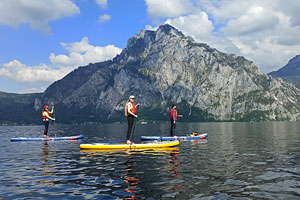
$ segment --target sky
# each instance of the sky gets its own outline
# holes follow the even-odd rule
[[[128,39],[143,30],[154,30],[160,25],[168,23],[181,31],[186,35],[192,37],[198,42],[205,43],[223,52],[237,54],[255,62],[262,72],[267,73],[282,67],[293,57],[300,54],[300,1],[294,0],[163,0],[25,0],[0,0],[0,91],[15,93],[23,93],[42,92],[50,85],[78,67],[111,59],[121,52],[126,46]]]

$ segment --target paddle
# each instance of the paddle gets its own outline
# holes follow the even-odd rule
[[[54,107],[54,103],[52,101],[53,114],[55,120],[54,120],[54,124],[52,125],[55,125],[55,121],[56,120],[55,115],[55,111],[53,107]],[[56,137],[56,133],[54,133],[55,135],[55,139]]]
[[[53,112],[54,120],[55,118],[56,120],[55,114],[55,110],[53,108]],[[52,107],[54,107],[54,103],[52,101]],[[54,121],[54,126],[55,124],[55,120]]]

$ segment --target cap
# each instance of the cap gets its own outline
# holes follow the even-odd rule
[[[135,96],[132,95],[128,98],[131,99],[135,99]]]
[[[44,109],[48,109],[48,106],[46,105],[45,104]]]

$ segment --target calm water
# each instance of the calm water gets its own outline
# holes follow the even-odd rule
[[[19,142],[11,143],[9,138],[25,136],[37,137],[42,135],[43,126],[24,126],[0,127],[0,199],[122,199],[235,199],[300,199],[300,122],[270,122],[266,123],[177,123],[177,135],[184,135],[193,131],[208,132],[208,139],[203,141],[192,141],[182,142],[178,147],[152,150],[134,151],[125,150],[117,151],[80,151],[79,147],[80,143],[123,140],[126,130],[126,124],[113,124],[70,126],[54,125],[50,126],[50,135],[65,136],[84,134],[85,138],[79,142],[69,141],[43,142]],[[142,125],[138,124],[135,131],[135,142],[139,142],[139,135],[161,135],[168,133],[169,124],[152,124]]]

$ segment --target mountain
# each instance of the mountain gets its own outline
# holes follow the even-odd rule
[[[41,112],[39,109],[39,107],[35,107],[35,105],[38,105],[43,94],[39,93],[29,94],[16,94],[10,93],[0,92],[0,124],[5,124],[9,125],[18,124],[40,124],[41,118]]]
[[[300,91],[291,84],[285,82],[281,79],[271,77],[262,73],[254,63],[240,56],[223,53],[202,43],[197,43],[190,37],[185,36],[178,30],[167,24],[159,27],[156,31],[144,30],[130,38],[125,49],[111,61],[92,64],[75,70],[62,79],[52,84],[44,93],[41,99],[42,103],[56,103],[57,117],[61,122],[68,123],[120,121],[125,121],[124,112],[124,105],[130,95],[136,95],[136,102],[142,105],[139,111],[140,119],[151,120],[169,120],[168,111],[172,103],[177,103],[179,113],[185,115],[182,120],[191,121],[250,121],[273,120],[299,120]]]
[[[198,43],[175,28],[167,24],[161,26],[155,31],[143,30],[128,40],[126,48],[112,60],[91,64],[77,68],[62,79],[57,81],[48,87],[44,93],[40,94],[21,95],[0,93],[0,123],[41,123],[41,111],[44,104],[55,104],[56,119],[58,123],[112,122],[126,121],[124,114],[124,106],[130,95],[136,95],[136,102],[141,104],[139,111],[139,120],[169,120],[169,111],[171,104],[176,103],[179,114],[184,116],[180,121],[233,121],[300,120],[300,91],[293,85],[284,81],[280,78],[273,78],[261,72],[254,63],[240,56],[223,53],[203,43]]]
[[[285,80],[285,81],[290,82],[296,85],[296,87],[300,88],[300,55],[298,55],[293,58],[283,67],[276,71],[271,72],[267,75],[269,75],[273,77],[280,77]]]

